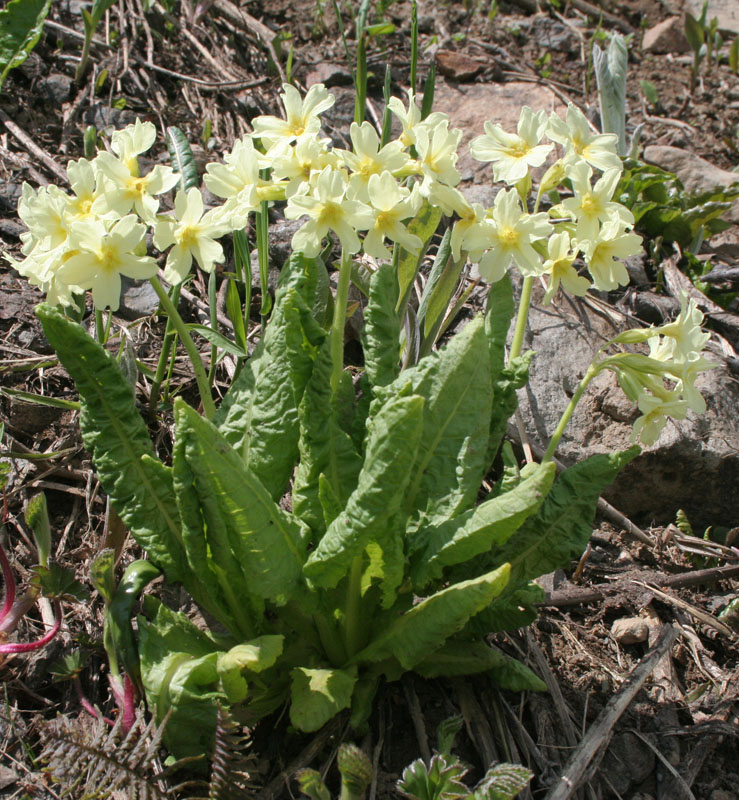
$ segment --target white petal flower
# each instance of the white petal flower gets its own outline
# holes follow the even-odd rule
[[[641,237],[631,231],[625,231],[619,220],[610,220],[604,224],[596,237],[592,239],[578,242],[579,246],[583,253],[595,287],[602,291],[615,289],[618,285],[626,286],[629,282],[629,275],[621,260],[641,252]]]
[[[469,151],[476,160],[493,163],[495,181],[504,181],[509,184],[515,184],[527,175],[530,167],[537,167],[543,164],[548,154],[554,147],[550,144],[540,144],[548,124],[545,111],[541,111],[535,114],[529,106],[523,106],[516,134],[506,133],[500,125],[488,121],[484,123],[485,134],[472,140]]]
[[[578,221],[575,235],[578,240],[583,240],[596,238],[601,224],[609,220],[618,220],[623,228],[634,225],[634,217],[630,210],[621,204],[611,200],[621,175],[620,170],[609,170],[591,187],[592,169],[585,161],[579,161],[567,168],[567,175],[571,181],[576,196],[562,200],[562,206]]]
[[[592,132],[587,119],[582,112],[573,105],[569,103],[565,121],[555,114],[550,115],[549,128],[547,134],[550,139],[565,146],[567,155],[574,160],[583,160],[599,170],[605,171],[611,169],[623,170],[623,164],[617,152],[618,136],[612,133],[604,134],[597,134]]]
[[[320,115],[334,104],[336,98],[328,92],[323,84],[316,84],[310,87],[304,99],[301,98],[297,88],[284,83],[281,97],[285,111],[285,120],[272,116],[259,116],[252,121],[254,135],[262,140],[268,148],[282,141],[286,143],[294,141],[305,133],[316,134],[320,129]]]

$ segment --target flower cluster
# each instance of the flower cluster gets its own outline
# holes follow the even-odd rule
[[[683,293],[680,313],[674,321],[660,327],[626,331],[612,341],[623,344],[646,343],[649,348],[649,355],[622,353],[608,357],[599,363],[598,369],[608,368],[616,372],[623,391],[638,407],[641,413],[634,426],[633,437],[648,445],[653,444],[659,436],[668,416],[678,419],[684,419],[689,408],[700,415],[706,411],[706,402],[694,384],[700,372],[716,367],[701,354],[710,335],[702,330],[703,314],[697,307],[695,300]]]
[[[490,208],[468,201],[458,187],[461,177],[456,165],[462,132],[451,127],[449,116],[434,111],[424,119],[411,91],[406,105],[392,97],[388,107],[403,129],[395,141],[383,142],[370,122],[350,125],[351,150],[336,148],[321,132],[321,114],[333,105],[334,97],[319,83],[302,98],[295,88],[286,84],[281,95],[285,117],[263,116],[253,119],[253,132],[237,140],[222,162],[208,163],[202,182],[223,204],[206,212],[199,188],[177,191],[172,212],[160,214],[160,196],[174,189],[180,178],[170,167],[157,165],[142,177],[138,159],[157,139],[154,124],[139,122],[113,134],[109,151],[67,165],[71,194],[52,186],[35,190],[25,183],[18,211],[29,230],[23,236],[23,260],[12,265],[48,293],[50,301],[69,305],[77,294],[90,289],[97,308],[118,309],[121,275],[144,280],[157,274],[156,260],[145,253],[147,228],[156,248],[167,253],[164,276],[173,285],[187,279],[194,260],[206,273],[225,260],[219,237],[247,226],[249,216],[269,203],[285,202],[284,216],[303,222],[292,238],[292,248],[311,258],[323,250],[327,236],[338,241],[346,257],[362,251],[370,258],[390,260],[391,246],[419,256],[423,243],[407,224],[426,207],[435,206],[454,220],[450,240],[451,256],[459,266],[469,261],[482,279],[491,283],[501,279],[513,264],[526,279],[547,279],[546,304],[559,289],[582,296],[592,287],[606,291],[629,282],[623,259],[642,249],[631,212],[613,198],[622,170],[614,134],[594,134],[583,114],[570,104],[565,119],[523,107],[516,134],[488,121],[469,147],[474,158],[492,164],[494,178],[504,183]],[[705,406],[692,381],[707,363],[701,356],[700,311],[687,304],[677,322],[650,336],[650,356],[630,356],[608,365],[617,370],[626,394],[643,410],[635,431],[646,441],[656,438],[664,412],[683,417],[687,407],[700,412]],[[541,180],[530,212],[531,168],[542,168],[548,159],[553,162]],[[539,211],[540,199],[548,192],[556,204],[547,211]],[[578,273],[578,263],[584,263],[590,276]]]

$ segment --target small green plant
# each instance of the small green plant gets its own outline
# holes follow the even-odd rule
[[[707,17],[708,1],[703,4],[701,16],[697,19],[686,11],[684,31],[693,53],[693,60],[691,68],[690,87],[690,94],[694,93],[701,65],[705,58],[710,71],[713,59],[714,66],[718,66],[723,39],[718,29],[719,21],[715,16],[708,22]]]
[[[44,20],[48,14],[51,4],[51,0],[11,0],[0,12],[0,91],[10,70],[22,64],[36,45],[42,33]]]
[[[372,764],[364,752],[355,745],[344,743],[339,746],[337,757],[337,764],[341,778],[339,800],[363,800],[365,793],[371,782],[373,775]],[[331,794],[318,771],[311,769],[301,769],[295,775],[302,793],[312,800],[331,800]]]
[[[739,37],[736,37],[732,42],[729,53],[729,65],[734,74],[739,74]]]
[[[507,763],[491,764],[484,777],[472,788],[468,788],[462,780],[469,770],[451,750],[456,732],[461,728],[462,720],[458,717],[454,717],[441,724],[438,735],[439,741],[438,749],[427,765],[422,759],[417,759],[404,770],[396,785],[399,792],[410,800],[512,800],[529,784],[534,774],[524,766]]]
[[[652,82],[645,80],[640,80],[640,86],[644,98],[655,111],[660,111],[661,105],[657,88]]]
[[[618,152],[623,156],[627,151],[625,128],[626,94],[626,78],[628,62],[628,39],[614,33],[605,51],[594,43],[592,54],[598,92],[602,126],[604,132],[617,134],[618,139]]]
[[[108,9],[114,5],[115,0],[93,0],[92,7],[89,11],[85,8],[81,10],[84,28],[84,42],[79,64],[76,70],[75,78],[78,83],[82,80],[87,68],[92,38],[103,16]]]

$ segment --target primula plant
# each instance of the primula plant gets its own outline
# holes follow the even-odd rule
[[[704,409],[694,379],[706,367],[700,312],[687,300],[677,321],[661,328],[629,331],[605,345],[584,377],[541,462],[520,467],[502,439],[533,354],[521,352],[533,280],[547,281],[547,302],[560,290],[583,296],[590,286],[611,290],[629,280],[621,260],[641,249],[630,212],[612,197],[622,171],[614,134],[593,134],[581,112],[570,106],[565,120],[524,108],[516,134],[489,122],[470,148],[504,184],[490,209],[467,201],[458,187],[457,150],[461,136],[443,113],[423,117],[413,95],[387,103],[403,127],[399,139],[384,142],[368,122],[350,126],[351,151],[338,149],[322,136],[320,117],[334,99],[320,84],[301,97],[292,86],[284,86],[285,118],[260,117],[221,162],[207,165],[204,185],[224,203],[206,212],[198,188],[177,191],[173,213],[160,213],[159,200],[181,177],[162,165],[141,176],[137,157],[155,142],[154,125],[140,122],[112,135],[111,152],[68,165],[73,194],[25,186],[18,211],[28,227],[17,269],[49,294],[38,312],[48,338],[80,390],[82,432],[111,503],[168,583],[181,584],[205,613],[208,629],[147,594],[138,623],[138,668],[126,665],[127,674],[139,676],[150,708],[159,720],[171,713],[165,740],[178,757],[209,749],[220,702],[245,722],[254,722],[287,703],[293,727],[309,733],[346,708],[356,729],[365,724],[379,683],[412,671],[428,677],[488,673],[504,688],[544,688],[530,670],[485,642],[485,635],[532,622],[541,592],[531,581],[579,556],[590,535],[597,497],[640,448],[591,458],[555,476],[554,451],[577,400],[597,373],[611,368],[641,412],[634,436],[653,443],[666,416]],[[263,244],[269,204],[281,203],[287,218],[303,221],[292,239],[294,254],[282,268],[274,305],[255,352],[239,361],[240,371],[217,408],[203,361],[172,299],[195,264],[207,273],[226,260],[218,239],[232,231],[236,244],[253,214]],[[192,361],[204,413],[176,398],[172,461],[159,460],[125,374],[104,348],[104,311],[118,309],[120,275],[150,280]],[[485,314],[474,316],[440,347],[439,338],[460,306],[454,293],[468,263],[475,277],[490,284]],[[344,367],[344,331],[351,281],[366,293],[362,339],[364,366],[356,381]],[[57,305],[72,306],[90,289],[98,318],[98,343]],[[412,288],[429,249],[436,255],[419,304],[411,303]],[[146,253],[147,229],[163,254],[169,293],[158,280],[156,259]],[[510,266],[523,276],[511,347],[506,342],[515,310]],[[330,292],[326,263],[332,245],[340,250],[335,294]],[[552,161],[534,194],[530,170]],[[491,490],[481,488],[495,461],[499,466]],[[643,342],[650,351],[629,352],[624,346]],[[441,223],[441,243],[431,239]],[[547,192],[554,204],[541,210]]]

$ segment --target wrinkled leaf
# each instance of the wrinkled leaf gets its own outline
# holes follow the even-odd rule
[[[183,191],[199,186],[199,179],[197,167],[189,141],[181,129],[175,126],[169,126],[166,131],[166,141],[173,170],[180,175],[178,188]]]
[[[302,667],[292,670],[290,720],[295,727],[304,732],[312,732],[318,730],[340,711],[349,706],[357,676],[356,667],[345,669],[311,669]]]

